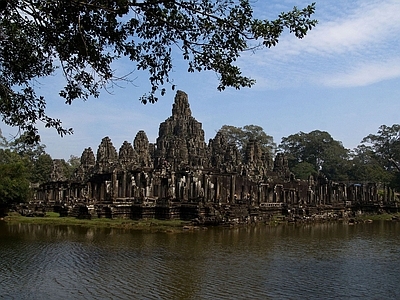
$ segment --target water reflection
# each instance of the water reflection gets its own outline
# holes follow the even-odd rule
[[[0,298],[9,299],[70,298],[93,299],[233,299],[354,298],[358,297],[395,299],[400,297],[397,285],[400,280],[400,259],[398,255],[400,243],[397,237],[400,232],[399,223],[381,222],[351,226],[339,223],[326,223],[298,226],[258,226],[229,229],[220,228],[175,234],[159,233],[147,233],[109,228],[86,228],[74,226],[31,225],[27,224],[7,225],[3,221],[0,225],[0,268],[4,271],[0,280]]]

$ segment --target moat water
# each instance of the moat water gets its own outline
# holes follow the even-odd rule
[[[261,226],[231,229],[219,228],[174,234],[164,233],[146,233],[126,230],[106,229],[88,229],[70,226],[10,225],[0,221],[0,299],[228,299],[400,299],[400,223],[386,221],[352,225],[335,223],[296,226],[292,225],[280,225],[275,227]]]

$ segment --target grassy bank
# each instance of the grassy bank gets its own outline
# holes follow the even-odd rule
[[[389,220],[393,220],[393,218],[397,218],[400,219],[400,213],[392,214],[387,213],[384,213],[380,214],[365,214],[356,216],[355,219],[361,221],[368,221],[366,220],[378,221],[382,220],[384,221]]]
[[[126,219],[119,219],[97,218],[89,220],[85,219],[79,219],[72,217],[59,217],[59,213],[49,212],[43,217],[30,217],[22,216],[14,211],[4,218],[5,221],[11,224],[34,224],[65,225],[102,228],[112,228],[129,229],[153,232],[178,232],[199,228],[197,227],[191,226],[190,222],[186,222],[179,220],[169,220],[147,219],[136,220]],[[400,221],[400,213],[392,214],[385,213],[383,214],[369,214],[359,215],[352,219],[357,222],[383,221],[396,220]],[[285,216],[276,216],[267,223],[270,225],[287,224]],[[318,219],[319,223],[320,222],[325,220]]]
[[[59,217],[58,213],[49,212],[43,217],[26,217],[16,213],[11,213],[3,219],[8,223],[13,224],[19,223],[32,224],[66,225],[105,228],[112,228],[131,229],[155,232],[175,232],[183,230],[189,224],[180,220],[168,220],[146,219],[139,220],[121,219],[96,218],[91,220],[83,219],[79,219],[71,217]]]

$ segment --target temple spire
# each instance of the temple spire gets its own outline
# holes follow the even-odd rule
[[[172,112],[172,116],[174,119],[184,117],[189,117],[191,116],[191,112],[188,100],[188,96],[185,92],[178,90],[176,95],[175,97],[175,101],[173,105]]]

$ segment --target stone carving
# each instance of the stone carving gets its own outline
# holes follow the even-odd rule
[[[106,137],[102,139],[101,143],[98,148],[97,154],[96,167],[96,172],[101,173],[109,173],[113,171],[116,165],[118,158],[117,152],[111,141],[109,137]]]
[[[286,179],[290,179],[291,173],[288,166],[288,161],[283,153],[278,153],[276,156],[274,164],[274,168],[273,171],[276,172],[279,177]]]
[[[143,131],[139,131],[136,136],[133,143],[134,144],[134,148],[138,156],[138,163],[140,167],[152,167],[152,162],[150,154],[150,144],[147,137],[146,133]]]
[[[172,111],[172,116],[160,124],[159,129],[159,136],[156,142],[155,160],[157,165],[167,162],[170,164],[172,170],[176,170],[187,167],[202,168],[207,160],[207,148],[204,139],[204,132],[202,128],[202,124],[192,117],[187,94],[181,91],[177,91]]]
[[[189,105],[188,99],[188,95],[184,92],[180,90],[178,90],[176,95],[175,97],[175,101],[173,105],[172,112],[172,118],[179,119],[187,119],[191,117],[191,111]]]
[[[89,170],[90,168],[95,166],[95,162],[96,163],[94,154],[91,148],[89,147],[84,150],[81,157],[81,165],[85,170]]]
[[[65,175],[64,168],[64,164],[63,160],[59,159],[54,159],[53,162],[53,166],[52,171],[50,175],[50,180],[53,182],[61,182],[66,180],[67,179]]]
[[[119,151],[119,162],[121,166],[122,169],[129,170],[133,170],[134,167],[138,165],[138,155],[131,144],[129,142],[125,141],[124,142]]]
[[[74,179],[78,181],[84,181],[88,179],[89,179],[90,175],[93,174],[93,170],[95,166],[96,162],[94,154],[91,148],[89,147],[90,148],[85,148],[81,156],[80,162],[81,162],[80,166],[78,168],[75,173],[75,177]]]
[[[257,141],[253,140],[249,140],[246,147],[245,156],[244,158],[246,170],[247,175],[253,177],[253,179],[258,180],[264,177],[264,163],[262,160],[262,150],[259,143]]]
[[[211,155],[211,166],[217,169],[221,172],[238,172],[241,168],[242,163],[240,157],[237,147],[233,144],[228,144],[227,140],[223,133],[218,131],[214,139],[209,140],[209,151]]]

